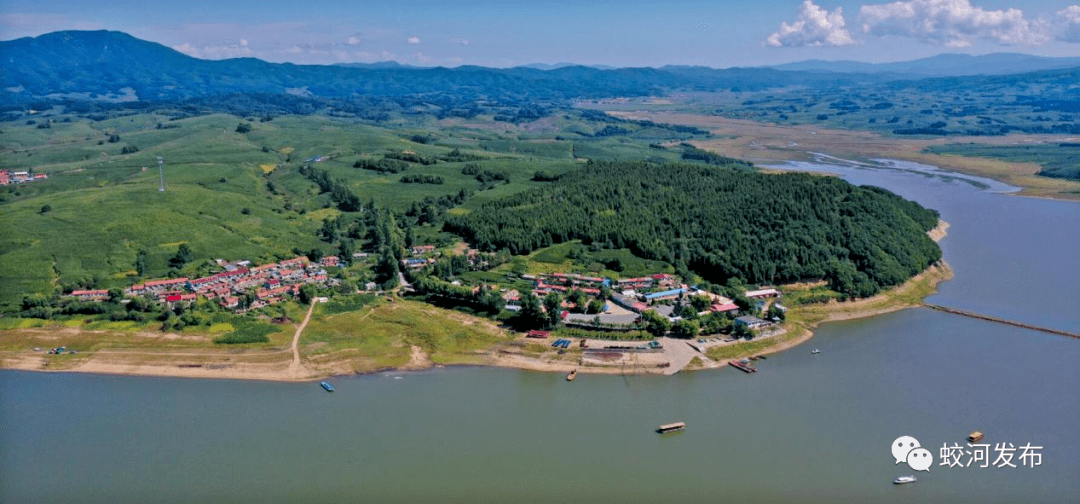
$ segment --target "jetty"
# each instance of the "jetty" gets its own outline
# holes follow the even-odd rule
[[[1080,334],[1070,332],[1061,330],[1043,327],[1021,322],[1014,321],[994,316],[981,314],[965,310],[947,307],[928,303],[924,303],[923,306],[939,311],[1003,324],[1018,327],[1035,330],[1048,333],[1080,339]]]
[[[676,422],[672,423],[660,425],[656,432],[660,434],[664,434],[682,431],[685,429],[686,425],[684,422]]]

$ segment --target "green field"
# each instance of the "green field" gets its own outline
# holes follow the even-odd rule
[[[409,362],[411,345],[419,346],[435,364],[476,363],[475,352],[488,348],[494,343],[505,340],[503,332],[487,322],[469,320],[468,316],[414,301],[396,299],[392,302],[379,301],[357,311],[337,314],[326,313],[322,306],[318,307],[300,342],[301,352],[305,359],[349,360],[355,371],[369,371],[390,367],[400,367]]]
[[[1023,145],[1008,146],[977,144],[950,144],[929,147],[927,151],[932,153],[997,159],[1009,162],[1028,163],[1037,163],[1042,169],[1038,174],[1042,176],[1080,180],[1080,143],[1057,143],[1055,144]]]
[[[9,170],[48,174],[50,179],[0,188],[0,223],[4,223],[4,240],[0,241],[0,310],[11,310],[28,293],[51,293],[76,287],[114,288],[136,284],[135,259],[140,249],[149,252],[147,278],[161,278],[169,273],[167,262],[181,243],[188,243],[197,259],[176,274],[192,275],[207,271],[209,259],[250,260],[261,263],[293,255],[292,250],[322,247],[329,254],[336,250],[315,236],[323,220],[340,214],[331,200],[297,170],[310,158],[323,155],[330,159],[313,165],[340,179],[361,199],[401,213],[416,201],[471,191],[471,199],[450,213],[464,213],[480,204],[547,183],[530,180],[538,170],[555,176],[578,168],[586,158],[678,160],[679,151],[648,148],[649,143],[685,138],[662,128],[624,123],[625,134],[593,137],[609,123],[580,117],[573,111],[518,125],[484,118],[439,120],[425,115],[400,118],[375,125],[322,115],[284,116],[268,121],[222,114],[171,120],[165,114],[145,113],[96,121],[52,110],[35,119],[52,123],[48,130],[23,122],[0,123],[0,165]],[[400,175],[352,168],[357,159],[378,159],[388,152],[411,151],[423,156],[442,157],[454,149],[477,158],[482,169],[507,174],[509,182],[486,187],[461,171],[466,162],[440,162],[430,165],[411,164],[405,173],[442,176],[444,185],[399,183]],[[419,240],[453,239],[428,225],[417,229]],[[166,192],[158,192],[157,156],[163,157]],[[241,122],[251,126],[247,134],[236,131]],[[135,153],[123,154],[122,150],[137,146]]]

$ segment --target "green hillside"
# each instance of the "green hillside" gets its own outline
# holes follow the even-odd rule
[[[43,113],[31,125],[24,121],[0,123],[0,161],[7,170],[49,174],[49,179],[0,188],[0,222],[5,223],[5,239],[0,252],[0,308],[13,308],[26,294],[55,292],[76,287],[118,288],[135,283],[135,256],[141,249],[149,252],[147,279],[168,275],[167,261],[182,243],[188,243],[197,259],[179,274],[194,274],[207,259],[264,261],[293,254],[293,249],[336,252],[338,244],[321,241],[316,231],[340,213],[328,195],[298,171],[312,157],[328,158],[310,165],[343,180],[360,199],[404,214],[418,202],[468,192],[471,196],[457,213],[548,182],[532,180],[538,171],[552,177],[578,169],[586,158],[677,160],[682,151],[676,148],[658,150],[649,143],[678,141],[692,136],[659,126],[622,123],[620,135],[597,135],[611,125],[605,120],[592,120],[571,112],[518,124],[482,119],[419,117],[398,120],[398,126],[380,127],[323,115],[283,116],[269,121],[223,114],[168,120],[167,110],[94,121],[71,114]],[[403,151],[438,160],[434,165],[409,164],[405,172],[394,174],[354,168],[357,160],[376,160]],[[509,180],[485,183],[462,170],[469,163]],[[443,184],[410,184],[399,181],[404,174],[440,177]],[[419,239],[449,238],[429,223],[416,229]],[[163,157],[166,192],[158,192],[157,156]],[[445,161],[455,149],[466,161]],[[38,128],[46,120],[50,128]]]

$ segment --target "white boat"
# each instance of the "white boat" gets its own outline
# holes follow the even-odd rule
[[[916,481],[916,477],[912,475],[910,476],[902,476],[894,479],[893,484],[902,484],[911,483]]]
[[[815,354],[819,354],[821,350],[815,349],[810,353]]]

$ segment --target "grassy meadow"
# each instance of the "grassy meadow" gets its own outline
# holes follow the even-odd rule
[[[0,310],[13,310],[27,293],[54,293],[65,286],[122,287],[136,283],[135,258],[140,249],[149,252],[147,279],[167,275],[167,262],[181,243],[187,243],[197,259],[179,273],[192,275],[208,259],[268,261],[291,255],[293,247],[305,250],[321,246],[315,233],[324,219],[338,214],[330,198],[297,171],[310,157],[328,157],[314,165],[345,181],[360,198],[401,212],[420,199],[473,191],[473,195],[456,213],[543,183],[531,180],[537,170],[556,175],[580,167],[587,158],[677,160],[680,151],[649,148],[648,143],[680,140],[679,134],[662,128],[622,122],[626,135],[596,136],[608,123],[567,114],[516,124],[483,117],[441,119],[421,114],[374,125],[322,115],[284,116],[268,121],[222,114],[171,120],[163,113],[145,113],[96,121],[52,111],[36,115],[32,125],[25,121],[0,123],[0,165],[7,170],[49,174],[49,179],[0,188],[0,223],[4,224],[4,239],[0,241]],[[453,149],[474,157],[482,169],[508,174],[510,182],[485,189],[473,176],[460,173],[466,162],[440,162],[429,165],[412,164],[404,173],[386,174],[352,167],[360,159],[379,159],[387,152],[411,151],[424,156],[443,157]],[[443,184],[408,184],[398,181],[405,174],[441,176]],[[158,192],[157,157],[163,158],[166,191]],[[439,235],[438,230],[429,228],[420,234]],[[237,131],[240,124],[251,125],[246,133]]]
[[[473,364],[481,362],[477,352],[509,337],[492,322],[415,301],[399,299],[384,300],[370,304],[359,310],[342,313],[329,313],[322,305],[318,306],[299,343],[302,358],[313,362],[348,361],[354,371],[361,372],[404,366],[410,361],[411,346],[419,346],[434,364]]]

